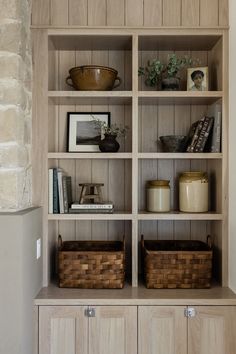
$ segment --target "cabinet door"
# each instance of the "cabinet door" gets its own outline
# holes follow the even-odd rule
[[[188,353],[193,354],[236,354],[236,307],[232,306],[203,306],[201,307],[195,307],[196,311],[196,316],[188,319],[188,332],[189,336],[188,341]]]
[[[167,306],[140,306],[138,312],[138,324],[139,332],[138,337],[139,353],[146,354],[187,354],[187,319],[184,315],[184,307],[180,306]]]
[[[89,354],[137,354],[137,306],[99,306],[95,308],[95,317],[89,318]]]
[[[87,354],[88,352],[87,348],[88,330],[88,317],[84,315],[85,307],[71,306],[40,306],[39,311],[39,354]]]

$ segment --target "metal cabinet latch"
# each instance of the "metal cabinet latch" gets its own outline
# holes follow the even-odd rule
[[[85,309],[85,316],[88,317],[95,317],[95,308],[89,308]]]
[[[195,308],[191,307],[188,307],[184,309],[184,316],[188,318],[192,318],[196,316],[196,312]]]

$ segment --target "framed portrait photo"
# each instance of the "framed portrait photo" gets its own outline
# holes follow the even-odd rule
[[[67,151],[70,152],[100,152],[99,148],[99,144],[103,138],[103,132],[98,127],[97,121],[99,120],[105,123],[105,125],[110,126],[110,112],[83,112],[85,113],[77,112],[67,112],[68,122],[68,128]]]
[[[208,91],[209,87],[208,78],[208,67],[197,67],[193,68],[188,68],[187,71],[187,91]]]

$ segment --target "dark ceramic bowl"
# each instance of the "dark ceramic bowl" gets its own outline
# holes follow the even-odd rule
[[[167,136],[160,136],[159,138],[162,144],[164,152],[184,152],[186,148],[186,139],[187,137],[183,135],[171,135]]]

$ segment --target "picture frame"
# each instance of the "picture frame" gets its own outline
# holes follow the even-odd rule
[[[110,112],[68,112],[67,115],[68,128],[67,141],[67,152],[100,152],[99,148],[99,144],[103,136],[102,130],[100,133],[97,125],[94,119],[104,121],[106,125],[110,126]]]
[[[187,71],[187,91],[208,91],[209,89],[208,71],[208,67],[196,67],[192,68],[188,68]]]

